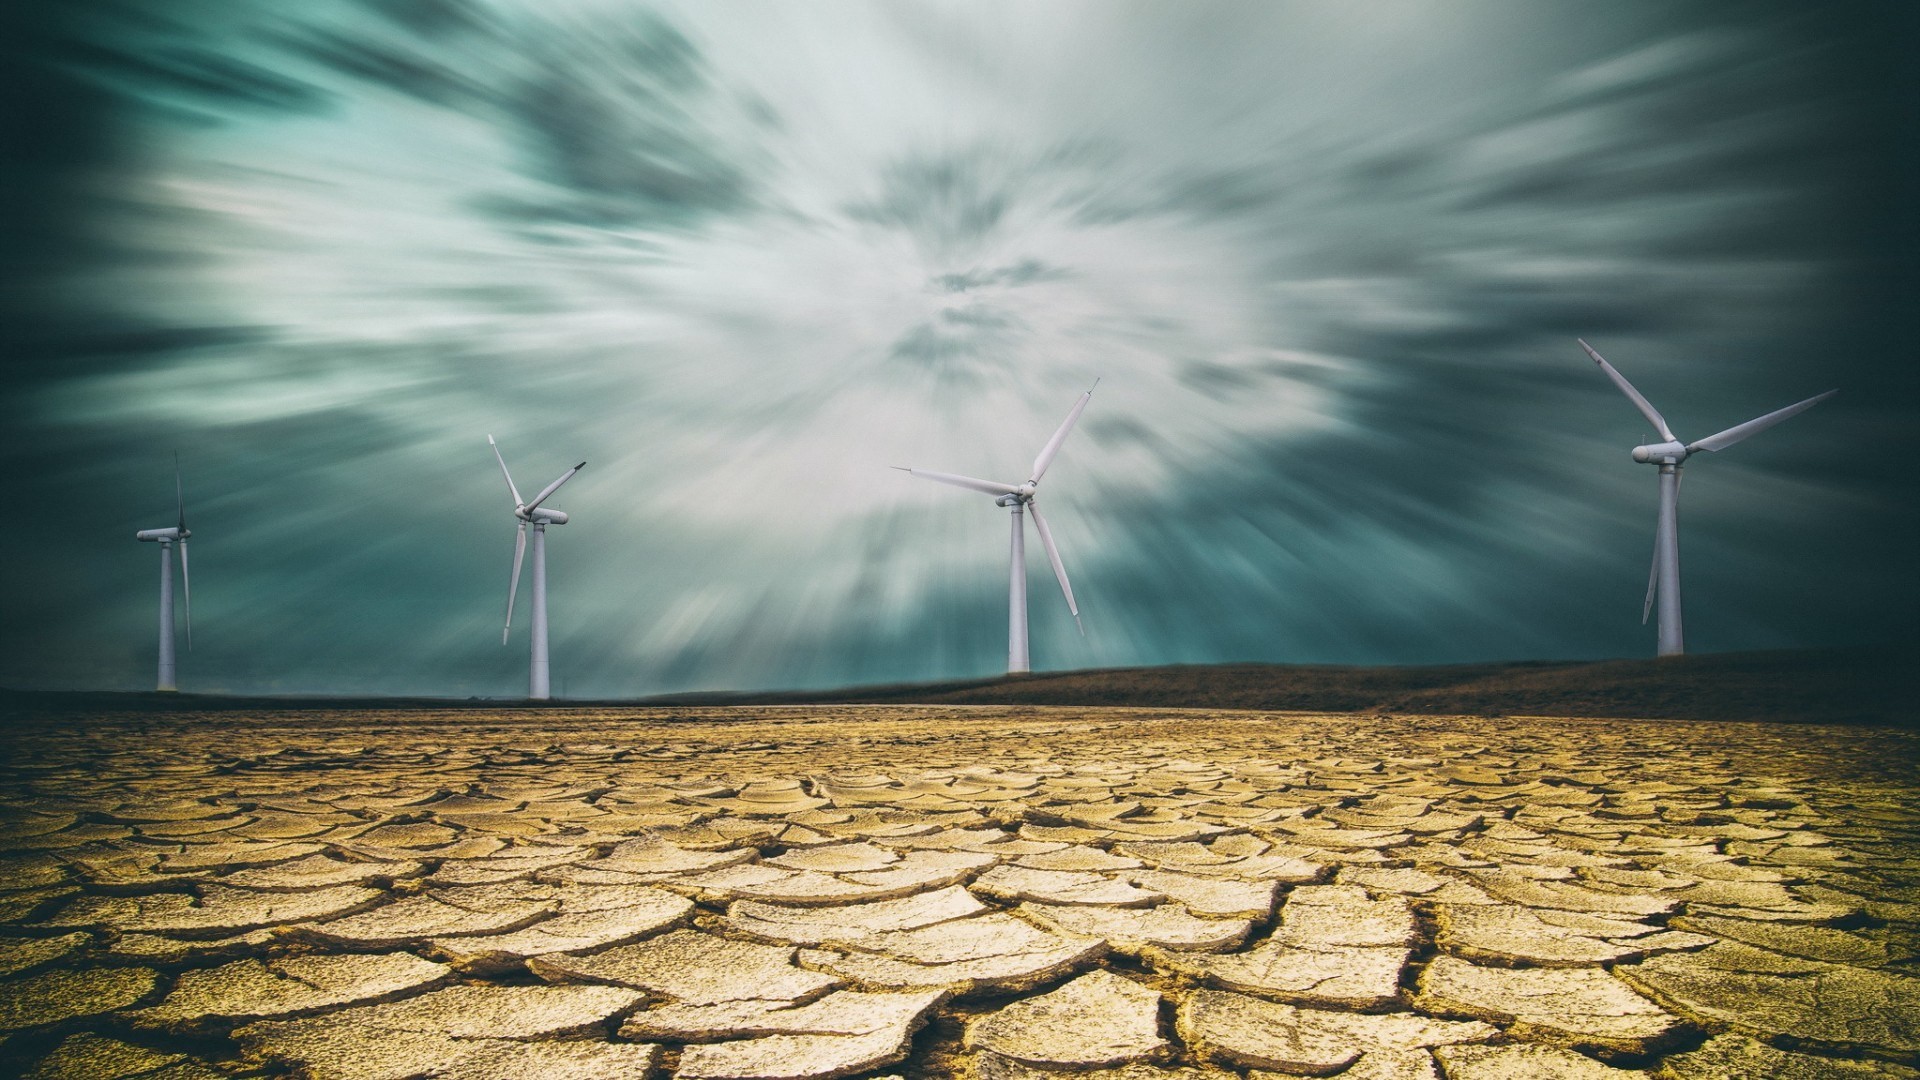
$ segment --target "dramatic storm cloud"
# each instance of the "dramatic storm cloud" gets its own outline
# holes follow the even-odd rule
[[[1103,381],[1047,483],[1045,500],[1086,618],[1083,640],[1037,558],[1031,579],[1037,668],[1239,660],[1387,663],[1650,654],[1638,613],[1653,532],[1655,476],[1626,453],[1652,434],[1573,343],[1592,340],[1692,439],[1837,385],[1842,395],[1763,437],[1689,466],[1682,531],[1690,644],[1696,651],[1904,640],[1915,604],[1911,332],[1893,320],[1912,283],[1911,15],[1871,6],[1427,3],[640,4],[637,0],[330,0],[259,4],[29,1],[8,16],[5,289],[8,496],[3,685],[137,687],[151,683],[156,551],[131,532],[173,522],[173,453],[180,454],[194,533],[194,652],[181,663],[183,689],[512,695],[525,684],[525,628],[498,644],[515,521],[484,436],[495,434],[524,491],[590,461],[553,502],[574,520],[549,534],[555,690],[573,696],[925,679],[991,673],[1005,663],[1006,515],[986,498],[887,470],[910,464],[1016,481],[1079,392]]]

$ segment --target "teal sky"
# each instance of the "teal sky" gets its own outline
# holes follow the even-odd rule
[[[498,644],[515,523],[485,438],[495,434],[524,491],[589,461],[553,504],[574,516],[549,536],[555,691],[571,697],[929,679],[993,673],[1005,664],[1006,517],[987,497],[910,480],[887,465],[918,465],[1016,481],[1081,389],[1104,381],[1045,485],[1045,502],[1086,620],[1081,639],[1030,542],[1036,669],[1224,661],[1384,663],[1652,655],[1638,615],[1655,521],[1654,473],[1627,456],[1652,433],[1574,345],[1585,336],[1693,439],[1834,386],[1841,396],[1761,437],[1688,465],[1681,526],[1689,646],[1698,652],[1913,639],[1916,438],[1912,344],[1916,17],[1900,4],[1141,3],[637,3],[630,0],[309,0],[269,3],[22,0],[3,19],[4,466],[17,514],[1,540],[9,615],[0,634],[0,685],[135,688],[151,685],[157,554],[131,533],[172,523],[172,455],[180,454],[193,529],[194,651],[180,663],[183,689],[512,695],[525,687],[525,624]]]

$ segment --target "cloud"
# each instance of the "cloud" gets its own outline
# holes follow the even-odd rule
[[[1689,624],[1705,648],[1837,643],[1893,634],[1920,591],[1893,546],[1849,540],[1910,532],[1903,425],[1885,322],[1865,306],[1888,240],[1873,233],[1887,152],[1855,110],[1876,100],[1835,68],[1873,29],[1707,9],[1515,10],[1506,5],[1405,5],[1390,19],[1307,5],[752,8],[581,0],[550,4],[331,0],[294,10],[191,4],[164,20],[62,16],[26,70],[78,126],[41,135],[22,191],[57,210],[9,270],[48,302],[20,305],[14,497],[59,519],[66,544],[0,541],[47,625],[3,631],[0,683],[141,685],[151,636],[151,568],[125,537],[165,505],[177,448],[196,504],[196,679],[201,687],[511,694],[524,677],[524,644],[497,645],[513,523],[483,436],[532,477],[590,461],[559,502],[575,519],[550,537],[556,669],[563,693],[612,695],[694,687],[812,685],[990,673],[1003,659],[1006,516],[987,499],[888,472],[890,463],[1017,479],[1078,394],[1103,379],[1043,494],[1087,620],[1083,641],[1041,573],[1032,580],[1035,661],[1057,667],[1242,659],[1393,662],[1638,653],[1652,482],[1625,457],[1640,422],[1571,343],[1587,335],[1685,424],[1710,430],[1843,382],[1850,393],[1700,469],[1688,489]]]
[[[1009,265],[939,275],[934,282],[949,292],[964,292],[998,285],[1017,286],[1038,282],[1058,280],[1067,275],[1064,270],[1048,266],[1036,259],[1028,258]]]

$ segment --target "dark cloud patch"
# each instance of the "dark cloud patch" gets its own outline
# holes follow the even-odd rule
[[[1083,424],[1090,440],[1097,445],[1125,446],[1134,445],[1145,447],[1158,453],[1168,448],[1168,440],[1145,421],[1134,417],[1103,414],[1087,418]]]
[[[363,0],[368,8],[423,37],[437,38],[483,29],[489,25],[489,19],[472,0]]]
[[[494,95],[484,84],[432,58],[391,43],[365,37],[350,37],[339,32],[309,28],[272,35],[271,39],[288,53],[349,76],[402,93],[439,106],[470,108],[489,101]]]
[[[137,51],[95,41],[70,41],[59,52],[64,60],[83,73],[106,76],[108,86],[121,87],[131,94],[157,93],[179,95],[189,104],[295,113],[319,112],[333,103],[332,95],[314,85],[245,60],[192,47],[176,46]],[[202,114],[217,120],[219,113]]]
[[[1342,383],[1348,376],[1339,369],[1326,364],[1285,358],[1274,358],[1261,361],[1254,367],[1268,374],[1295,384],[1324,389],[1333,389]]]
[[[1432,153],[1460,208],[1497,211],[1527,205],[1555,214],[1641,206],[1656,200],[1713,199],[1724,203],[1703,225],[1738,223],[1745,243],[1724,229],[1714,250],[1726,256],[1753,257],[1819,241],[1822,225],[1819,214],[1773,212],[1796,191],[1823,188],[1845,203],[1858,198],[1859,170],[1880,156],[1859,138],[1848,110],[1839,109],[1832,60],[1848,34],[1834,25],[1776,28],[1806,38],[1784,48],[1758,26],[1706,28],[1599,63],[1593,70],[1626,69],[1603,78],[1597,87],[1550,98]],[[1539,153],[1473,175],[1469,157],[1488,140],[1538,127],[1569,133],[1559,139],[1539,139]],[[1744,196],[1755,208],[1742,215],[1724,200]],[[1778,11],[1759,10],[1754,23],[1778,20]],[[1577,84],[1591,72],[1569,77]]]
[[[973,353],[972,345],[963,338],[942,334],[934,324],[924,323],[911,329],[891,346],[890,354],[893,358],[933,367],[944,366],[958,358]]]
[[[1709,283],[1676,282],[1670,278],[1638,278],[1545,285],[1506,275],[1479,275],[1470,270],[1434,270],[1428,296],[1445,312],[1445,322],[1369,328],[1365,337],[1390,348],[1419,350],[1438,349],[1492,363],[1491,357],[1517,355],[1530,340],[1570,341],[1581,335],[1616,334],[1655,334],[1679,331],[1695,325],[1700,304],[1715,291]],[[1360,345],[1360,335],[1343,336],[1335,333],[1347,346]]]
[[[140,201],[117,198],[146,164],[151,150],[142,125],[156,115],[141,96],[158,90],[200,102],[268,112],[304,111],[322,102],[309,87],[166,36],[174,30],[166,20],[111,2],[78,6],[54,0],[19,0],[0,8],[0,206],[0,286],[0,401],[77,374],[193,345],[203,333],[224,338],[228,330],[174,327],[132,310],[123,291],[96,289],[88,278],[144,259],[157,266],[176,256],[141,250],[123,234],[126,222],[148,220],[153,212]],[[159,50],[152,59],[135,57],[125,41],[138,30]],[[114,73],[109,81],[79,61],[88,58]],[[103,228],[101,218],[110,207],[122,228]]]
[[[738,104],[746,118],[758,127],[772,131],[779,131],[786,127],[785,121],[779,110],[769,101],[757,94],[743,92],[738,97]]]
[[[1181,383],[1217,400],[1228,400],[1238,394],[1254,390],[1265,380],[1259,371],[1240,366],[1204,361],[1190,361],[1180,365],[1178,377]]]
[[[1203,217],[1226,217],[1268,211],[1287,198],[1288,193],[1283,173],[1278,173],[1271,165],[1209,171],[1174,179],[1160,207],[1169,212],[1194,214]]]
[[[1345,163],[1333,166],[1339,186],[1356,193],[1379,191],[1411,191],[1431,186],[1446,157],[1444,148],[1436,144],[1416,144],[1396,147],[1383,153],[1360,155]]]
[[[932,257],[945,259],[964,254],[998,230],[1016,197],[1004,179],[996,175],[978,151],[970,154],[918,155],[901,160],[888,168],[881,179],[881,191],[875,198],[848,206],[846,212],[854,220],[900,229],[913,237]]]
[[[1049,265],[1039,260],[1029,258],[1010,265],[938,275],[932,281],[946,292],[964,292],[985,287],[999,285],[1015,287],[1032,283],[1062,280],[1072,275],[1066,269]]]
[[[35,375],[39,340],[56,335],[60,314],[48,309],[53,299],[44,288],[27,284],[101,253],[99,243],[80,241],[76,224],[91,208],[91,199],[78,179],[91,171],[112,166],[121,154],[105,127],[112,103],[103,91],[78,81],[41,51],[60,26],[57,2],[0,4],[0,151],[7,161],[0,169],[0,200],[8,209],[0,215],[0,295],[0,313],[9,329],[0,335],[0,393],[16,388]]]
[[[471,307],[475,311],[524,315],[548,314],[565,309],[564,299],[539,286],[476,285],[430,290],[431,295]]]
[[[1016,361],[1016,342],[1027,332],[1024,324],[1016,315],[980,306],[966,309],[947,309],[934,319],[917,324],[892,343],[888,356],[940,381],[969,382],[1005,377]]]
[[[142,321],[117,327],[106,325],[67,328],[65,332],[29,343],[44,361],[62,366],[68,375],[102,367],[151,363],[169,354],[262,343],[274,336],[271,328],[256,326],[168,326]]]
[[[966,308],[951,308],[943,310],[940,315],[941,322],[955,326],[976,328],[982,330],[1002,330],[1023,326],[1022,321],[1013,314],[981,305]]]
[[[550,39],[534,50],[532,71],[514,91],[507,108],[531,154],[532,172],[568,190],[568,197],[545,206],[554,218],[591,223],[645,223],[668,227],[688,226],[712,214],[741,211],[754,205],[756,182],[747,163],[753,152],[722,125],[737,112],[737,102],[719,90],[697,46],[664,18],[640,13],[614,27],[594,27],[595,41]]]
[[[1395,377],[1363,386],[1348,385],[1343,399],[1354,407],[1345,433],[1269,447],[1260,456],[1294,481],[1279,493],[1288,501],[1285,514],[1316,515],[1331,507],[1341,515],[1356,514],[1416,545],[1420,534],[1436,528],[1472,528],[1489,517],[1484,508],[1494,489],[1483,469],[1486,462],[1511,462],[1517,467],[1535,454],[1530,445],[1543,418],[1540,404],[1547,396],[1534,373],[1489,368],[1469,354],[1434,355],[1404,356],[1390,367]]]

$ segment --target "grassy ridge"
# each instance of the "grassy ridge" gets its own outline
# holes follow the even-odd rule
[[[813,691],[696,693],[617,701],[568,700],[536,704],[507,699],[324,697],[247,697],[189,694],[0,691],[0,717],[110,711],[199,712],[377,708],[450,710],[552,707],[712,706],[758,704],[979,704],[1117,706],[1443,715],[1613,717],[1917,725],[1920,651],[1884,648],[1707,654],[1663,659],[1497,663],[1416,667],[1364,667],[1260,664],[1232,664],[1047,672],[1024,676]]]
[[[1365,667],[1240,664],[1054,672],[1017,677],[800,693],[683,695],[654,699],[658,704],[803,703],[998,704],[1139,706],[1460,715],[1521,715],[1912,724],[1919,656],[1902,649],[1781,651],[1699,655],[1661,659],[1477,664],[1422,667]]]

